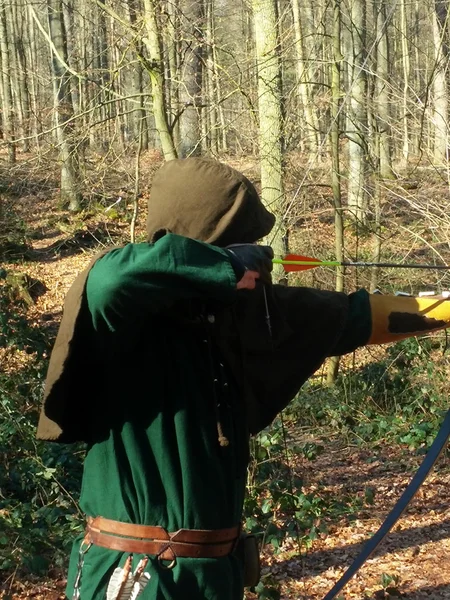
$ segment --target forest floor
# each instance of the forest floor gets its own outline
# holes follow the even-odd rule
[[[351,519],[344,518],[330,525],[327,532],[307,549],[300,548],[293,542],[286,543],[278,554],[274,554],[269,545],[264,548],[262,554],[262,580],[281,591],[280,600],[321,600],[339,578],[361,549],[364,543],[379,527],[409,482],[420,463],[421,458],[398,448],[388,448],[369,450],[346,446],[338,442],[326,442],[323,454],[311,463],[301,461],[292,465],[293,471],[301,474],[305,482],[305,493],[319,487],[336,498],[363,495],[367,488],[374,489],[374,504],[354,514]],[[363,567],[345,587],[340,597],[346,600],[379,600],[385,598],[406,598],[410,600],[427,600],[450,599],[450,459],[441,456],[433,471],[393,530]],[[29,597],[38,600],[64,600],[65,573],[55,570],[47,576],[25,580],[11,576],[0,588],[0,599],[5,600],[24,600]],[[256,594],[246,593],[247,600],[256,599]]]
[[[310,465],[297,466],[304,477],[306,489],[319,485],[337,498],[362,495],[367,488],[375,490],[373,505],[356,512],[350,520],[345,518],[330,526],[327,533],[300,556],[297,548],[292,547],[276,556],[265,555],[266,564],[264,571],[270,570],[280,585],[283,599],[319,600],[324,597],[362,548],[363,542],[376,532],[409,482],[420,462],[418,457],[397,448],[381,448],[370,450],[343,446],[342,442],[327,443],[323,454]],[[448,458],[442,458],[392,531],[341,593],[344,599],[375,599],[401,597],[413,600],[450,598],[450,464]]]
[[[277,584],[281,592],[280,600],[320,600],[333,585],[360,550],[363,542],[375,532],[409,481],[418,464],[417,458],[394,449],[373,453],[333,444],[327,445],[324,452],[312,467],[300,467],[310,486],[319,480],[329,491],[338,495],[361,494],[368,485],[376,490],[373,508],[361,511],[353,521],[344,520],[331,526],[327,535],[315,541],[310,549],[299,552],[297,546],[286,546],[280,554],[274,556],[268,548],[263,551],[263,578]],[[450,598],[450,472],[448,460],[443,457],[393,531],[355,577],[345,587],[341,597],[347,600],[356,599],[406,598],[413,600]],[[24,600],[29,597],[38,600],[62,600],[64,596],[64,573],[54,572],[48,576],[25,581],[15,577],[5,582],[0,597],[4,600]],[[391,578],[393,582],[383,588],[383,576]],[[256,596],[249,593],[248,599]]]
[[[263,580],[276,585],[281,592],[281,600],[320,600],[333,585],[361,548],[364,541],[377,530],[418,467],[423,458],[405,449],[381,444],[372,448],[351,447],[345,440],[323,438],[324,452],[312,462],[300,458],[291,468],[304,479],[305,491],[319,489],[337,497],[359,497],[369,488],[374,491],[373,505],[362,508],[350,518],[346,517],[329,524],[328,530],[307,549],[299,548],[292,541],[275,554],[269,545],[263,551]],[[401,597],[413,600],[450,598],[450,460],[443,455],[415,498],[392,532],[354,578],[345,587],[341,597],[347,599],[373,599]],[[15,198],[15,210],[34,234],[30,237],[33,259],[8,264],[8,270],[17,270],[42,283],[45,290],[36,300],[30,311],[37,323],[53,321],[58,323],[65,294],[78,272],[84,268],[100,245],[78,245],[76,253],[67,242],[68,235],[61,227],[61,217],[54,202],[50,204],[45,195],[31,194]],[[64,598],[64,574],[55,570],[44,577],[23,580],[16,574],[10,575],[5,582],[0,581],[0,600],[7,600],[59,600]],[[122,230],[120,225],[111,223],[106,217],[103,223],[96,222],[96,230],[108,233],[110,241]],[[92,228],[87,222],[83,227],[92,235]],[[248,592],[248,599],[257,597]]]

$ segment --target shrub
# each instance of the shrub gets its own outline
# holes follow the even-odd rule
[[[46,571],[51,564],[58,565],[63,563],[68,553],[67,545],[71,542],[74,530],[80,530],[81,523],[77,506],[77,491],[80,487],[82,447],[65,446],[40,443],[35,439],[36,426],[46,365],[45,357],[53,340],[48,338],[47,332],[28,322],[25,307],[19,302],[15,302],[8,293],[7,285],[3,284],[0,300],[0,347],[6,367],[0,376],[0,569],[34,572]]]

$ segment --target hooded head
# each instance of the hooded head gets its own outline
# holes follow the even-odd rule
[[[162,229],[167,229],[174,233],[223,247],[237,243],[252,243],[265,236],[271,231],[276,218],[264,207],[254,186],[244,175],[232,168],[213,159],[199,158],[187,158],[169,161],[160,168],[153,180],[148,206],[147,231],[149,240],[153,239],[155,233]]]

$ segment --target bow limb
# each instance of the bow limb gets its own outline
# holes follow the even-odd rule
[[[375,550],[396,523],[415,495],[427,477],[445,446],[450,436],[450,409],[446,415],[439,431],[421,465],[411,481],[383,523],[375,534],[366,543],[360,553],[338,581],[322,600],[333,600],[346,584],[361,567]]]

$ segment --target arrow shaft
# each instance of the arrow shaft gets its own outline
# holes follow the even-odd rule
[[[391,263],[362,262],[349,262],[347,263],[343,262],[340,266],[353,266],[376,267],[384,267],[420,269],[433,269],[446,270],[450,269],[450,265],[433,265],[425,264]]]
[[[310,261],[277,259],[273,259],[273,264],[294,265],[316,267],[323,266],[336,267],[340,266],[345,267],[373,267],[396,268],[427,269],[448,270],[450,269],[450,265],[439,265],[399,263],[369,262],[350,262],[328,261]]]

